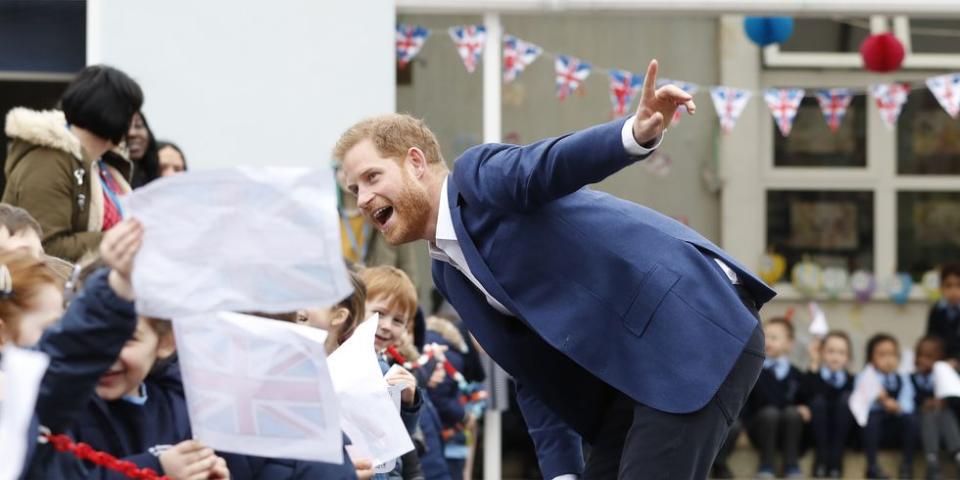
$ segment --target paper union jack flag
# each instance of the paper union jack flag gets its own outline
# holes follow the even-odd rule
[[[217,329],[207,325],[178,323],[178,347],[183,368],[189,403],[189,411],[193,425],[201,425],[203,430],[234,436],[255,437],[270,437],[280,439],[300,439],[318,436],[331,427],[325,424],[322,402],[336,402],[333,398],[323,398],[317,384],[320,373],[314,360],[304,352],[278,342],[256,341],[231,330]],[[267,321],[260,319],[253,319],[249,321]]]
[[[764,100],[770,109],[773,116],[780,131],[785,138],[789,135],[796,116],[798,108],[804,96],[804,89],[767,89],[764,93]]]
[[[406,66],[417,55],[430,34],[429,30],[420,26],[404,24],[397,24],[396,29],[396,38],[397,60],[400,67]]]
[[[824,89],[816,92],[816,96],[827,124],[832,132],[837,132],[845,116],[845,114],[852,100],[852,95],[849,89],[843,88],[836,88],[834,89]]]
[[[457,26],[449,28],[449,33],[466,68],[469,73],[473,73],[481,57],[483,50],[486,37],[486,30],[484,26],[480,25],[468,25],[466,26]]]
[[[752,96],[750,91],[726,87],[711,87],[710,92],[721,126],[723,133],[730,133],[733,129],[739,117]]]
[[[892,84],[881,84],[871,86],[871,92],[874,97],[882,119],[889,129],[894,130],[903,105],[907,100],[910,90],[909,84],[903,83],[894,83]]]
[[[613,107],[613,112],[615,117],[625,116],[637,93],[643,85],[643,76],[637,75],[630,72],[618,70],[609,70],[610,82],[610,96]]]
[[[680,88],[684,91],[692,96],[696,94],[699,90],[699,85],[693,83],[669,79],[661,79],[657,81],[657,89],[665,85],[674,85]],[[686,107],[681,105],[677,108],[671,121],[671,125],[677,125],[683,116],[681,115],[687,111]]]
[[[960,73],[955,73],[928,78],[926,82],[929,89],[933,94],[944,109],[952,118],[956,119],[960,114]]]
[[[531,64],[535,61],[542,52],[542,49],[538,46],[507,34],[504,38],[504,45],[503,49],[504,59],[504,82],[509,83],[513,81]]]
[[[555,63],[557,98],[561,101],[578,88],[580,84],[590,75],[591,67],[590,65],[576,58],[563,55],[557,55]]]

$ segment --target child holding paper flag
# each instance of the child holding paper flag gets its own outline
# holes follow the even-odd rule
[[[954,411],[945,403],[945,397],[959,395],[955,388],[960,386],[960,379],[954,369],[945,362],[945,343],[940,337],[928,336],[919,340],[916,346],[915,373],[910,376],[916,391],[916,409],[919,413],[919,426],[921,439],[927,470],[927,479],[938,479],[942,478],[939,462],[939,452],[941,443],[952,457],[955,463],[960,469],[960,426]]]

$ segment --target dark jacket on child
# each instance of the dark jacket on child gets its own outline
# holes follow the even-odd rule
[[[926,375],[919,373],[914,373],[910,375],[910,379],[914,387],[915,395],[915,412],[920,412],[924,403],[929,399],[934,397],[934,390],[932,378],[932,372]]]
[[[173,362],[159,368],[144,380],[146,400],[141,406],[125,400],[106,401],[94,395],[87,406],[86,415],[79,420],[73,430],[77,439],[87,443],[96,448],[162,473],[158,457],[151,450],[157,451],[156,447],[176,444],[192,437],[186,403],[178,364]],[[356,479],[356,473],[348,456],[344,453],[345,462],[341,465],[278,459],[272,459],[217,452],[225,459],[233,480],[260,479]]]
[[[927,335],[933,335],[942,338],[945,343],[945,351],[947,358],[951,358],[955,359],[960,358],[960,306],[955,306],[949,305],[946,301],[942,300],[932,306],[928,314]]]
[[[802,389],[803,375],[795,366],[791,365],[784,379],[778,380],[771,368],[763,368],[743,410],[743,418],[749,418],[764,407],[773,406],[780,408],[801,403],[803,399],[803,393]]]
[[[40,425],[46,426],[54,433],[64,433],[82,412],[100,377],[114,363],[124,344],[134,331],[136,323],[133,304],[116,296],[107,283],[108,270],[104,269],[91,275],[80,295],[71,302],[59,323],[47,329],[36,348],[50,357],[50,363],[41,383],[34,418],[30,426],[25,467],[21,478],[46,480],[96,478],[111,478],[112,474],[104,469],[90,467],[68,453],[57,452],[50,444],[37,444]]]
[[[804,372],[801,384],[800,397],[805,400],[810,400],[822,396],[827,402],[832,403],[842,398],[845,393],[848,394],[852,392],[854,377],[848,372],[844,371],[844,383],[839,387],[823,379],[820,370]]]

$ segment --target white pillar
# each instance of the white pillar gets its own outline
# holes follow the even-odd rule
[[[102,13],[103,9],[102,0],[87,0],[86,15],[86,65],[94,65],[102,62]]]
[[[484,15],[484,22],[487,32],[487,38],[484,50],[483,81],[483,143],[497,143],[501,141],[502,132],[501,91],[502,79],[501,64],[501,45],[502,29],[499,13],[489,12]],[[501,412],[490,409],[486,413],[484,423],[484,480],[500,480],[502,476]]]

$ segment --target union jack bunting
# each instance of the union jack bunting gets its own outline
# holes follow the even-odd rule
[[[503,58],[504,82],[509,83],[513,81],[531,64],[537,59],[543,50],[538,46],[509,35],[504,36]]]
[[[849,89],[844,88],[818,90],[815,94],[821,108],[824,117],[831,131],[836,133],[841,125],[853,97]]]
[[[798,108],[804,96],[804,89],[792,88],[794,89],[767,89],[764,93],[764,99],[769,108],[782,135],[785,137],[789,136],[793,124],[796,116]]]
[[[909,84],[903,83],[894,83],[890,84],[871,85],[871,91],[879,110],[882,119],[884,123],[890,130],[894,130],[903,105],[906,103],[910,90]]]
[[[575,91],[584,80],[589,76],[591,69],[590,65],[576,58],[563,55],[557,55],[555,63],[557,99],[562,101],[570,94]]]
[[[710,92],[721,126],[723,133],[727,134],[731,132],[752,95],[750,91],[727,87],[711,87]]]
[[[944,109],[952,118],[956,119],[960,114],[960,73],[954,73],[952,74],[944,75],[928,78],[926,82],[929,89],[933,94]]]
[[[397,60],[400,67],[405,67],[419,52],[431,32],[427,29],[420,26],[405,24],[396,24],[396,38]]]
[[[630,72],[618,70],[609,70],[610,84],[610,96],[613,107],[613,112],[615,117],[620,117],[626,115],[637,93],[643,85],[643,76],[637,75]]]
[[[465,26],[457,26],[449,28],[449,33],[466,68],[469,73],[473,73],[482,55],[483,50],[486,37],[486,30],[484,26],[480,25],[467,25]]]

